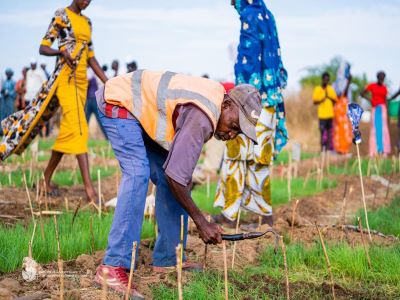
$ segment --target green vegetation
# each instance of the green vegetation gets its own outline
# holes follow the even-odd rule
[[[337,71],[339,67],[341,62],[343,59],[340,57],[335,57],[330,60],[330,63],[317,66],[306,68],[306,74],[300,79],[300,83],[302,87],[309,86],[314,87],[321,84],[321,77],[324,72],[328,72],[330,75],[331,82],[334,82],[336,79]],[[357,97],[365,87],[367,85],[368,81],[365,73],[361,75],[357,75],[353,74],[352,83],[357,87],[353,91],[353,98],[356,99]]]
[[[400,238],[400,198],[395,198],[389,206],[385,207],[381,207],[374,211],[367,211],[370,229],[373,229],[388,235],[394,235]],[[361,218],[364,228],[366,228],[365,217],[364,211],[361,208],[356,215]],[[356,225],[357,217],[354,221]]]
[[[71,186],[75,184],[81,184],[83,183],[79,168],[74,171],[70,170],[66,171],[58,171],[53,177],[53,181],[60,186]],[[11,186],[22,187],[24,186],[23,179],[23,169],[18,169],[11,172],[0,172],[0,182],[2,186],[10,186],[10,173],[11,175]],[[100,170],[101,172],[101,178],[104,178],[110,176],[115,173],[117,167],[112,167],[106,168],[97,166],[91,168],[91,178],[93,181],[97,181],[97,171]],[[24,170],[27,181],[28,187],[32,187],[36,180],[42,176],[42,172],[34,169],[30,177],[29,170]]]
[[[310,196],[321,192],[327,189],[336,187],[337,183],[336,180],[323,179],[322,188],[318,188],[316,179],[310,179],[304,187],[304,178],[293,178],[291,186],[292,195],[292,199],[301,197]],[[213,214],[217,214],[220,212],[220,208],[213,208],[214,196],[216,192],[217,183],[210,183],[210,199],[207,198],[206,185],[199,186],[194,189],[192,193],[192,196],[199,208],[204,211]],[[273,206],[278,206],[282,204],[288,203],[288,186],[287,179],[281,179],[275,178],[271,180],[272,198]]]
[[[284,164],[288,164],[289,158],[289,151],[282,151],[279,155],[277,159],[274,164],[277,165]],[[301,152],[301,160],[304,160],[309,159],[314,157],[319,156],[319,153],[315,153]]]
[[[107,237],[111,226],[113,215],[112,213],[105,214],[100,218],[95,214],[88,211],[80,211],[77,215],[73,227],[72,224],[73,213],[65,213],[57,217],[61,250],[61,255],[64,260],[70,260],[84,253],[92,253],[97,250],[104,250],[107,245]],[[11,272],[21,267],[23,257],[28,256],[28,246],[33,230],[33,223],[31,222],[26,227],[21,223],[15,224],[17,225],[9,229],[0,224],[0,272]],[[49,218],[44,220],[44,240],[42,239],[40,224],[37,219],[37,227],[32,249],[34,259],[41,263],[45,263],[57,260],[57,248],[53,218]],[[145,219],[142,230],[142,239],[154,237],[154,224]],[[93,221],[94,249],[92,249],[92,239],[90,229],[90,221],[91,217]]]
[[[370,254],[373,268],[369,269],[367,261],[362,246],[356,246],[353,250],[348,244],[334,244],[327,247],[332,266],[332,270],[335,281],[341,288],[336,287],[337,294],[343,294],[344,299],[354,298],[363,299],[391,299],[399,295],[400,289],[398,283],[400,279],[400,245],[385,248],[375,246],[370,248]],[[282,253],[275,255],[272,247],[268,247],[260,257],[260,264],[256,266],[251,266],[241,271],[229,271],[229,291],[230,299],[285,299],[284,269]],[[330,297],[330,287],[322,284],[329,281],[321,245],[317,243],[308,248],[301,244],[287,245],[287,258],[292,299],[324,299]],[[207,299],[209,295],[213,295],[213,299],[224,299],[224,284],[222,272],[213,271],[200,274],[194,274],[184,288],[184,299]],[[153,288],[154,299],[176,299],[178,289],[160,285]]]
[[[361,167],[363,176],[372,175],[389,175],[397,171],[399,167],[396,162],[395,164],[392,159],[383,159],[383,158],[377,161],[376,160],[362,159],[361,162]],[[350,175],[359,175],[358,160],[356,159],[351,159],[342,166],[330,166],[329,171],[330,174],[339,175],[343,174]]]

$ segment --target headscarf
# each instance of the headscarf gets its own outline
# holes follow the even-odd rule
[[[275,153],[279,153],[286,144],[288,136],[285,124],[285,113],[282,93],[282,89],[286,87],[287,81],[287,72],[283,65],[281,57],[281,52],[275,20],[274,16],[268,9],[262,0],[236,0],[235,7],[239,14],[241,22],[240,43],[238,47],[238,54],[235,68],[236,84],[247,83],[254,85],[260,91],[263,105],[269,107],[275,107],[277,118],[277,124],[275,138]]]
[[[335,90],[337,95],[340,95],[345,96],[348,98],[349,102],[352,102],[352,94],[349,88],[348,95],[342,95],[347,85],[348,79],[350,75],[350,72],[351,66],[348,62],[344,61],[341,61],[337,73],[336,81],[333,83],[333,87]]]

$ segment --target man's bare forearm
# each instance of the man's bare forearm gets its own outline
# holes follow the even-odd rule
[[[166,175],[167,181],[174,195],[178,201],[182,206],[188,213],[193,220],[197,226],[200,226],[206,222],[207,222],[203,215],[199,209],[194,202],[190,194],[190,186],[184,186],[180,184],[171,178]]]

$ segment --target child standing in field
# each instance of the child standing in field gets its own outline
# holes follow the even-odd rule
[[[319,125],[321,136],[321,151],[334,150],[333,145],[333,129],[334,109],[334,105],[337,100],[337,96],[335,91],[331,85],[329,84],[330,80],[330,75],[326,72],[322,74],[322,82],[321,86],[315,87],[313,94],[313,101],[315,105],[318,105],[318,111]]]
[[[369,84],[364,90],[361,94],[361,96],[371,102],[372,107],[371,116],[371,129],[369,141],[369,155],[373,157],[381,154],[386,155],[390,154],[391,150],[391,145],[388,124],[387,97],[388,93],[386,85],[385,87],[384,81],[386,76],[384,72],[382,71],[377,73],[377,82]],[[366,95],[370,92],[371,97],[367,99]]]

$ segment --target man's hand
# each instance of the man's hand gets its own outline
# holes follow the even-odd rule
[[[217,244],[222,242],[222,238],[221,237],[222,230],[217,224],[208,222],[205,222],[204,224],[197,226],[200,234],[201,239],[207,244]]]

